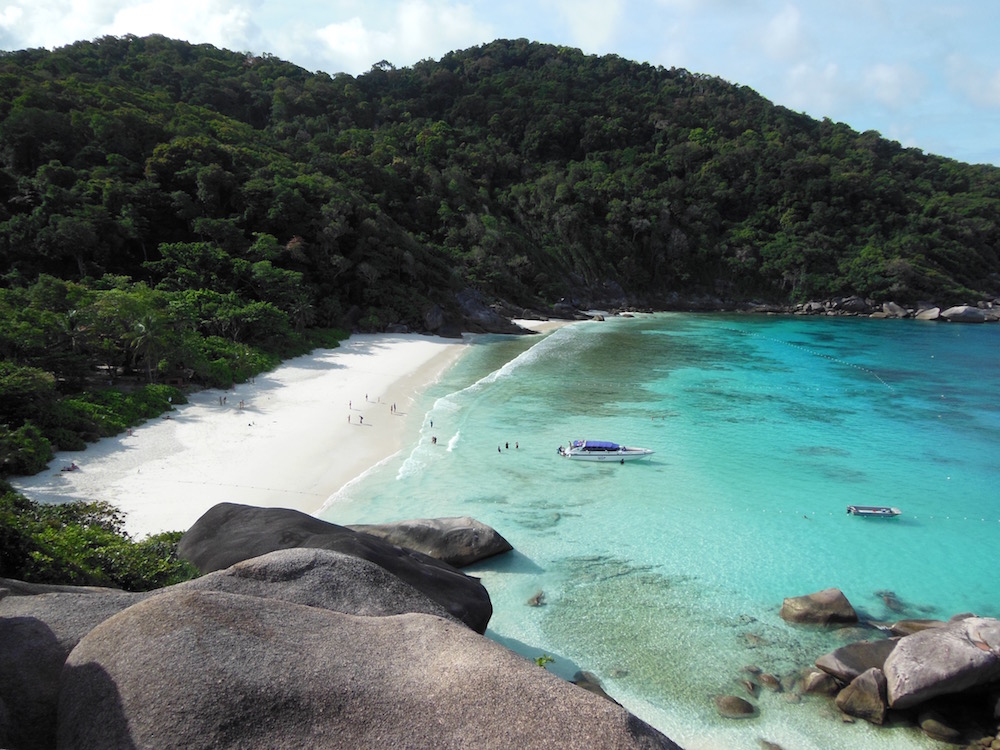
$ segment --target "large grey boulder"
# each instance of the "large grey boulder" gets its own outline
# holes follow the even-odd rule
[[[886,688],[886,678],[880,669],[873,667],[858,676],[838,694],[835,700],[837,706],[846,714],[863,719],[877,725],[883,724],[887,713]]]
[[[986,316],[983,310],[973,306],[965,305],[961,305],[948,308],[940,313],[940,317],[952,322],[982,323],[986,322]]]
[[[329,550],[309,548],[296,548],[276,551],[238,563],[224,570],[212,572],[197,579],[173,586],[168,590],[188,590],[215,591],[274,599],[361,616],[383,616],[417,612],[443,617],[462,624],[443,607],[375,563]]]
[[[887,317],[898,318],[904,318],[908,316],[908,311],[897,303],[892,301],[883,302],[882,310]]]
[[[49,593],[122,593],[119,589],[107,587],[66,585],[58,584],[43,584],[27,582],[8,578],[0,578],[0,599],[9,596],[26,596]]]
[[[463,567],[513,549],[509,542],[492,528],[470,517],[458,517],[408,520],[383,524],[348,525],[347,528],[376,536],[393,544],[415,550],[458,567]]]
[[[496,643],[450,621],[422,614],[367,618],[278,601],[217,592],[174,590],[141,602],[99,625],[80,641],[67,660],[59,706],[58,747],[85,750],[110,747],[203,748],[409,748],[677,748],[665,736],[615,704],[564,681]]]
[[[7,580],[7,590],[20,592],[0,599],[0,706],[4,707],[6,729],[0,736],[0,746],[14,748],[52,747],[55,740],[55,721],[60,675],[67,656],[83,636],[101,622],[147,596],[106,589],[79,588],[72,594],[73,587],[44,587]],[[50,591],[54,592],[26,596],[27,591]]]
[[[902,709],[916,705],[936,696],[958,693],[1000,680],[1000,621],[992,618],[969,617],[965,619],[952,621],[941,627],[926,629],[902,638],[886,660],[884,670],[887,681],[889,707]]]
[[[303,547],[332,550],[375,563],[418,590],[477,632],[484,633],[492,613],[492,607],[487,591],[478,580],[464,574],[452,566],[419,552],[397,546],[376,537],[323,521],[299,511],[279,508],[261,508],[231,503],[221,503],[207,510],[184,535],[178,545],[178,554],[205,573],[226,568],[236,563],[278,550]]]
[[[797,623],[821,624],[852,623],[859,621],[856,612],[845,596],[839,589],[829,588],[818,592],[802,596],[785,598],[780,611],[780,616],[787,621]]]
[[[883,639],[871,641],[860,641],[848,644],[818,658],[815,663],[818,668],[835,677],[843,683],[848,683],[872,667],[883,668],[886,659],[895,647],[899,639]]]

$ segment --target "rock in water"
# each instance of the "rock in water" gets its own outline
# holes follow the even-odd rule
[[[753,717],[756,713],[756,710],[752,704],[745,700],[739,697],[730,695],[719,695],[714,698],[714,700],[718,713],[725,718],[740,719]]]
[[[846,714],[880,725],[884,722],[887,711],[886,690],[886,679],[882,671],[877,668],[871,668],[857,677],[836,696],[835,703]]]
[[[982,323],[986,322],[986,314],[979,308],[967,305],[959,305],[947,309],[940,313],[940,317],[952,322]]]
[[[67,661],[60,697],[58,747],[88,748],[127,747],[240,748],[246,750],[278,748],[384,748],[397,747],[494,749],[560,747],[678,749],[673,742],[619,706],[569,684],[498,644],[452,622],[424,614],[364,618],[275,600],[223,593],[186,590],[167,592],[135,605],[101,624],[82,639]]]
[[[849,644],[835,650],[817,659],[815,665],[822,670],[844,682],[848,683],[864,672],[872,667],[882,668],[888,656],[895,647],[899,639],[894,638],[870,641],[861,641]]]
[[[278,550],[303,547],[333,550],[377,564],[441,605],[455,617],[482,634],[493,612],[487,591],[478,580],[464,574],[452,566],[419,552],[403,548],[372,536],[324,521],[295,510],[276,508],[262,508],[230,503],[221,503],[208,510],[184,535],[178,545],[178,553],[205,573],[226,568],[236,563]]]
[[[507,540],[490,527],[470,517],[458,517],[408,520],[384,524],[371,524],[351,525],[346,528],[376,536],[397,545],[418,551],[458,567],[463,567],[513,549]]]
[[[853,623],[858,621],[857,614],[845,596],[839,589],[829,588],[816,593],[784,599],[779,615],[788,622],[816,624]]]
[[[888,686],[889,707],[902,709],[916,705],[936,696],[957,693],[1000,680],[1000,621],[992,618],[969,617],[965,619],[951,621],[943,626],[919,631],[900,639],[896,647],[886,660],[884,668]]]

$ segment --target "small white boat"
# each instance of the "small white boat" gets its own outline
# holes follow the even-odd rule
[[[899,508],[887,506],[871,506],[849,505],[847,508],[847,513],[852,515],[874,517],[894,517],[900,515],[901,511]]]
[[[559,446],[558,451],[559,455],[569,459],[592,461],[610,461],[622,463],[626,461],[644,458],[654,454],[652,449],[629,447],[606,441],[582,440],[572,440],[567,447]]]

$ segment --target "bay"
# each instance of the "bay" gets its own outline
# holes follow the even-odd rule
[[[834,731],[837,746],[912,748],[934,746],[911,728],[844,724],[825,698],[789,702],[786,692],[757,694],[758,717],[737,723],[717,717],[712,696],[739,692],[748,665],[776,675],[787,684],[823,652],[867,633],[795,627],[777,617],[783,598],[835,586],[843,590],[865,621],[889,622],[906,617],[948,617],[960,612],[1000,616],[992,552],[1000,538],[1000,330],[995,326],[849,318],[661,314],[566,325],[542,337],[482,336],[406,416],[412,429],[405,449],[332,497],[322,517],[337,523],[381,522],[409,518],[470,515],[496,528],[516,549],[465,571],[482,578],[495,607],[488,635],[532,659],[549,655],[548,669],[571,679],[580,668],[595,673],[612,696],[686,748],[759,748],[762,740],[796,748],[828,748]],[[650,460],[610,465],[567,461],[555,451],[574,438],[609,440],[656,450]],[[848,517],[847,504],[895,505],[904,513],[894,519]]]

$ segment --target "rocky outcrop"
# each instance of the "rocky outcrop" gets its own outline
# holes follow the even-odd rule
[[[67,656],[83,636],[102,621],[144,598],[144,594],[131,594],[110,589],[77,589],[67,586],[39,586],[13,581],[5,581],[16,593],[0,600],[0,713],[6,716],[8,727],[5,734],[0,734],[0,746],[14,748],[53,747],[55,738],[55,719],[60,675]],[[26,593],[33,590],[52,592],[33,595]]]
[[[953,621],[941,627],[924,630],[902,638],[886,660],[884,668],[887,681],[889,707],[900,709],[918,705],[936,696],[954,694],[1000,681],[1000,621],[990,618],[969,617],[965,619]]]
[[[941,627],[946,624],[944,621],[931,619],[903,619],[895,622],[888,626],[889,630],[893,635],[900,636],[906,636],[924,630],[935,627]]]
[[[459,517],[409,520],[383,524],[350,525],[346,528],[376,536],[393,544],[418,551],[456,567],[462,567],[513,549],[509,542],[490,527],[470,517]]]
[[[960,305],[946,309],[940,313],[940,317],[951,322],[978,323],[983,323],[987,320],[986,315],[982,309],[968,305]]]
[[[6,590],[24,592],[0,599],[0,702],[11,726],[0,743],[4,747],[53,747],[55,740],[56,712],[60,675],[69,653],[87,633],[112,616],[145,599],[170,591],[216,591],[278,600],[356,615],[383,616],[410,613],[427,613],[460,623],[446,609],[372,562],[327,550],[303,548],[277,551],[160,591],[144,593],[130,593],[108,589],[64,586],[42,586],[4,580]]]
[[[918,726],[928,737],[945,742],[987,747],[1000,747],[1000,736],[995,736],[996,719],[1000,717],[1000,620],[962,613],[947,620],[901,620],[891,626],[873,623],[877,628],[898,634],[893,638],[852,643],[817,659],[815,664],[823,670],[807,672],[798,686],[802,693],[828,695],[835,689],[837,706],[847,715],[880,724],[890,719],[895,726],[908,722]]]
[[[424,613],[450,619],[461,625],[445,608],[376,564],[363,559],[324,549],[298,548],[277,551],[238,563],[230,567],[175,586],[171,590],[191,590],[214,591],[273,599],[360,616],[385,616],[409,613]]]
[[[882,310],[887,317],[898,318],[903,318],[908,317],[909,313],[905,308],[895,302],[889,301],[882,304]]]
[[[817,624],[852,623],[857,622],[858,618],[854,609],[843,593],[839,589],[829,588],[815,593],[796,597],[785,598],[780,611],[780,616],[787,621],[797,623]]]
[[[184,534],[178,546],[178,554],[204,572],[219,570],[239,562],[278,550],[303,547],[331,550],[373,562],[421,592],[477,632],[484,633],[493,610],[488,594],[480,582],[449,565],[425,554],[397,546],[376,537],[323,521],[295,510],[276,508],[260,508],[230,503],[222,503],[211,508]]]
[[[82,639],[67,661],[59,703],[58,741],[61,748],[170,747],[200,748],[349,747],[521,748],[564,747],[613,748],[677,748],[667,738],[620,707],[560,679],[505,648],[445,619],[419,614],[379,617],[360,617],[274,600],[217,592],[176,590],[143,601],[101,624]]]
[[[837,696],[835,700],[837,706],[847,715],[863,719],[879,726],[884,723],[887,711],[886,690],[886,679],[881,669],[874,667],[855,677]]]
[[[482,294],[472,289],[465,289],[457,294],[456,298],[462,317],[462,330],[473,333],[527,334],[532,332],[513,323],[509,316],[506,316],[493,307],[483,298]]]
[[[872,641],[860,641],[846,645],[817,659],[815,664],[818,668],[835,677],[842,682],[848,683],[872,667],[882,668],[889,654],[894,650],[898,639],[884,639]]]
[[[841,688],[841,683],[832,675],[826,672],[817,669],[809,671],[802,680],[801,689],[803,694],[833,696],[837,694]]]

